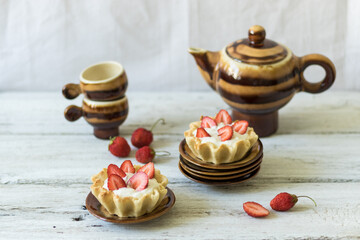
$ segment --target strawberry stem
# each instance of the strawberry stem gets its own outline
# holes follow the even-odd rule
[[[156,151],[156,153],[154,153],[158,156],[162,156],[161,157],[165,156],[169,156],[172,154],[170,152],[166,151]],[[159,153],[163,153],[161,155],[157,154]]]
[[[317,205],[314,199],[308,196],[297,196],[297,198],[304,197],[309,199],[313,201],[315,205],[316,208],[317,206]]]
[[[108,146],[109,149],[111,144],[112,145],[116,137],[109,137],[110,142]]]
[[[163,118],[161,118],[157,120],[152,126],[150,130],[152,132],[156,125],[161,121],[162,121],[162,124],[165,124],[165,119]]]

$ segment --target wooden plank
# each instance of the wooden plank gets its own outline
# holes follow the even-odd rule
[[[50,182],[67,184],[68,182],[85,183],[89,182],[90,177],[111,163],[121,164],[124,158],[118,158],[110,154],[107,141],[100,141],[86,135],[59,135],[55,137],[46,135],[34,135],[30,138],[23,136],[11,135],[5,136],[0,134],[0,183],[39,183]],[[332,137],[325,135],[279,135],[274,137],[263,139],[264,155],[261,172],[253,181],[262,182],[350,182],[348,181],[359,182],[360,178],[359,172],[360,166],[359,158],[360,154],[360,148],[355,144],[348,144],[358,142],[358,135],[332,135]],[[171,157],[159,157],[155,159],[156,166],[171,178],[184,179],[177,167],[179,153],[178,146],[182,138],[181,136],[165,135],[155,136],[152,146],[157,150],[165,150],[171,153]],[[135,162],[135,148],[133,150],[128,158]]]
[[[360,236],[360,207],[359,202],[354,200],[360,198],[360,191],[352,191],[360,187],[360,183],[333,183],[255,184],[227,187],[206,187],[193,183],[171,185],[177,197],[176,205],[168,214],[150,222],[133,225],[117,225],[104,222],[95,218],[82,208],[86,196],[89,191],[89,184],[71,184],[67,186],[45,185],[2,185],[1,190],[7,197],[1,199],[0,214],[0,232],[2,238],[7,239],[22,236],[28,238],[99,238],[103,239],[113,237],[132,239],[182,239],[186,238],[207,239],[255,239],[294,238],[325,238],[355,238]],[[242,208],[242,204],[247,201],[257,201],[270,210],[269,201],[280,191],[287,191],[293,193],[310,195],[319,203],[316,208],[310,200],[302,198],[290,212],[276,212],[272,210],[270,216],[264,219],[255,219],[246,215]]]
[[[277,134],[330,134],[334,133],[345,134],[360,134],[360,92],[334,92],[330,91],[319,95],[300,93],[295,96],[291,102],[280,111],[280,127]],[[38,134],[43,135],[92,135],[92,128],[82,119],[70,124],[63,116],[63,110],[70,104],[80,105],[81,97],[72,101],[64,99],[60,92],[40,93],[33,93],[5,92],[0,94],[0,100],[4,114],[0,115],[0,134],[5,135],[15,134],[30,135]],[[160,92],[154,93],[128,92],[130,112],[127,121],[119,128],[123,135],[130,135],[133,130],[140,126],[149,128],[156,119],[163,117],[167,120],[167,124],[159,127],[154,131],[158,134],[177,134],[182,135],[183,131],[187,129],[189,123],[198,120],[201,115],[208,115],[213,116],[220,108],[230,109],[221,99],[219,95],[213,92],[204,92],[190,93],[176,92],[164,93]]]
[[[129,140],[133,130],[141,125],[147,128],[159,117],[166,117],[167,123],[156,128],[152,148],[171,152],[171,157],[155,158],[155,164],[169,179],[169,187],[176,193],[177,203],[169,214],[150,222],[132,226],[118,226],[97,220],[81,208],[91,185],[90,177],[111,163],[121,164],[122,160],[111,155],[107,149],[108,141],[99,140],[92,136],[92,129],[83,119],[71,124],[63,118],[63,109],[69,104],[82,102],[80,98],[73,101],[64,100],[60,93],[26,93],[12,92],[0,93],[3,112],[0,116],[0,237],[5,239],[24,237],[31,239],[84,238],[168,239],[257,239],[261,238],[280,239],[301,239],[305,238],[322,239],[359,239],[360,207],[358,201],[360,193],[359,157],[360,117],[360,96],[358,92],[329,92],[318,95],[299,93],[280,113],[280,127],[277,135],[261,139],[264,145],[264,157],[261,170],[255,178],[236,186],[220,187],[211,187],[195,183],[184,177],[178,169],[178,146],[189,123],[198,119],[200,115],[214,115],[219,109],[227,107],[218,95],[212,92],[196,93],[129,93],[130,113],[128,120],[121,128],[122,135]],[[269,209],[269,201],[281,191],[313,196],[320,206],[314,209],[311,202],[304,199],[289,213],[272,212],[268,219],[252,219],[242,211],[242,203],[246,201],[257,201]],[[135,160],[135,148],[127,159]]]

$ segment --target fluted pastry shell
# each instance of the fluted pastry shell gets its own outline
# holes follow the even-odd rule
[[[102,171],[92,177],[91,179],[93,183],[91,187],[91,191],[92,193],[107,211],[111,214],[115,214],[120,217],[138,217],[151,212],[158,207],[161,202],[164,198],[167,193],[166,187],[168,182],[168,180],[165,176],[161,174],[159,170],[155,169],[154,179],[160,184],[150,192],[145,194],[138,198],[131,196],[127,196],[123,197],[115,194],[111,191],[104,188],[103,187],[105,180],[108,178],[107,173],[107,168],[104,168]],[[142,166],[138,165],[134,165],[136,172]]]
[[[230,145],[226,144],[221,144],[218,146],[211,142],[206,142],[202,143],[200,139],[193,135],[194,131],[201,127],[201,121],[197,121],[189,124],[190,129],[184,132],[184,134],[187,144],[195,156],[197,156],[200,160],[218,165],[221,164],[234,162],[239,160],[245,156],[245,155],[252,147],[258,140],[258,136],[251,127],[248,128],[247,133],[248,137],[244,139],[239,139],[239,141],[236,141]]]

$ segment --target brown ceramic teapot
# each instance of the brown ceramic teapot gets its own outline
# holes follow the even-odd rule
[[[325,56],[318,54],[311,54],[301,57],[297,57],[285,46],[265,38],[265,31],[263,27],[256,25],[250,28],[248,32],[248,38],[236,41],[228,45],[220,51],[216,52],[209,51],[199,48],[189,48],[189,53],[193,55],[200,71],[203,77],[210,86],[220,94],[225,102],[233,108],[233,119],[246,119],[260,136],[268,136],[276,132],[278,125],[278,110],[289,102],[294,95],[299,91],[303,91],[311,93],[319,93],[328,89],[333,83],[335,79],[336,71],[333,63]],[[304,77],[304,70],[311,65],[320,65],[325,71],[325,77],[321,82],[315,83],[308,82]]]

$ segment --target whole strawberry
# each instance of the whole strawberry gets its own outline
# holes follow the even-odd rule
[[[110,152],[114,155],[118,157],[127,157],[129,154],[131,150],[131,149],[125,138],[118,136],[110,139],[110,143],[108,148]]]
[[[136,160],[141,163],[148,163],[152,161],[157,153],[162,153],[162,155],[157,155],[160,156],[169,156],[170,154],[169,152],[165,151],[154,152],[156,151],[148,146],[141,147],[143,148],[138,149],[135,155]]]
[[[159,121],[162,121],[164,125],[165,121],[165,120],[161,118],[156,121],[151,128],[150,131],[144,128],[139,128],[134,131],[132,135],[131,140],[132,145],[138,148],[140,148],[144,146],[148,146],[152,143],[153,139],[153,136],[152,131]]]
[[[136,160],[141,163],[146,163],[150,162],[154,159],[155,155],[155,153],[154,149],[153,149],[148,146],[145,146],[139,149],[138,149],[135,155]]]
[[[287,192],[283,192],[275,196],[275,198],[271,200],[270,205],[273,210],[280,211],[286,211],[292,208],[297,202],[299,197],[306,197],[310,199],[314,202],[315,206],[317,206],[316,203],[311,197],[307,196],[297,196],[293,194],[285,193]]]

